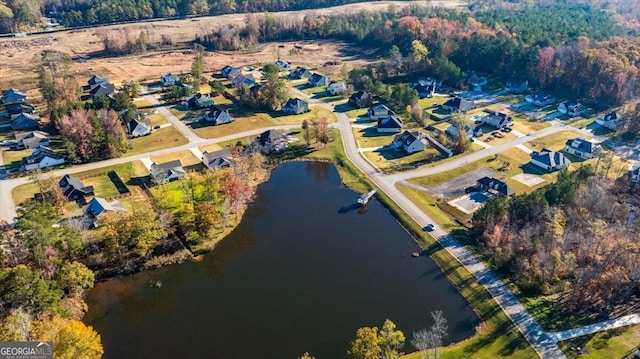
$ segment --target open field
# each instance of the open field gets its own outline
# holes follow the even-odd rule
[[[390,133],[378,133],[377,128],[373,122],[370,127],[364,128],[353,128],[354,137],[360,148],[376,147],[388,145],[392,143],[394,138],[396,134]]]
[[[316,110],[319,118],[326,117],[329,123],[336,122],[336,116],[332,112],[320,107],[312,107],[312,111],[303,114],[297,115],[279,116],[275,117],[267,113],[258,113],[242,116],[237,116],[232,109],[231,114],[236,120],[231,123],[214,126],[204,122],[193,122],[191,125],[198,136],[205,138],[214,138],[251,130],[261,128],[267,128],[272,126],[301,124],[304,119],[310,121],[314,118]]]
[[[156,163],[162,163],[175,160],[177,159],[181,161],[182,166],[189,166],[197,164],[201,162],[191,151],[187,150],[181,151],[164,155],[160,155],[151,157],[151,160]]]
[[[2,149],[2,156],[3,162],[2,164],[6,165],[10,165],[14,162],[21,162],[23,158],[29,156],[35,149],[14,150]]]
[[[133,147],[125,154],[130,155],[139,154],[156,150],[168,148],[185,144],[189,141],[183,136],[173,127],[166,127],[158,130],[154,130],[150,135],[136,138],[129,140]]]
[[[443,156],[435,147],[428,146],[425,150],[411,154],[407,154],[403,151],[399,151],[393,148],[386,148],[374,151],[363,152],[363,155],[377,167],[383,170],[393,171],[402,169],[408,166],[413,166],[422,163],[435,162]]]

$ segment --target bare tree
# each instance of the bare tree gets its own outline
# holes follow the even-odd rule
[[[437,359],[441,356],[437,349],[442,346],[443,341],[448,335],[447,331],[448,329],[447,321],[440,310],[430,312],[434,322],[429,330],[425,329],[413,333],[413,337],[411,344],[417,349],[421,351],[425,351],[423,358],[432,359],[430,358]]]

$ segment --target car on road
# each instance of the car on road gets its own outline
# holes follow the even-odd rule
[[[506,133],[510,133],[512,130],[512,128],[508,127],[504,127],[506,128],[502,128],[501,131]]]
[[[429,232],[433,231],[435,228],[434,224],[433,223],[429,223],[428,225],[423,228],[424,231]]]

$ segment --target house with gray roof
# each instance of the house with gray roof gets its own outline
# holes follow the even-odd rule
[[[373,121],[377,121],[381,119],[386,118],[389,116],[395,116],[395,112],[393,111],[383,104],[372,105],[368,110],[368,114],[371,120]]]
[[[437,81],[433,78],[422,78],[412,85],[412,88],[417,91],[419,98],[424,98],[431,97],[434,95],[437,85]]]
[[[211,123],[215,125],[230,123],[234,121],[233,117],[230,115],[228,110],[223,110],[215,106],[211,106],[209,110],[203,116],[203,120],[207,122]]]
[[[242,74],[242,72],[241,68],[235,67],[234,67],[227,65],[220,72],[222,76],[228,79],[232,79],[237,76]]]
[[[16,115],[21,113],[25,113],[32,114],[36,111],[34,105],[24,102],[17,102],[19,103],[14,103],[3,105],[5,106],[6,114],[10,116],[12,115]]]
[[[328,93],[333,96],[340,95],[346,93],[348,89],[346,83],[341,81],[339,82],[332,82],[328,85],[327,90]]]
[[[84,210],[85,214],[94,219],[95,219],[104,214],[110,212],[115,212],[126,213],[127,211],[123,205],[117,200],[108,201],[104,198],[94,197],[87,205]]]
[[[250,87],[256,84],[256,82],[255,77],[251,74],[240,74],[232,78],[232,84],[236,87],[245,86]]]
[[[187,174],[181,164],[181,162],[178,158],[177,160],[170,161],[159,164],[154,162],[150,167],[150,171],[151,177],[156,184],[163,184],[167,183],[184,178],[185,178]]]
[[[89,92],[89,97],[92,99],[102,96],[110,96],[114,94],[115,92],[115,85],[112,84],[107,82],[108,83],[101,83],[91,88]]]
[[[580,138],[572,138],[567,141],[563,150],[567,153],[571,154],[584,159],[590,159],[599,155],[602,153],[602,148],[599,144],[595,144],[587,140]]]
[[[208,107],[213,105],[213,101],[209,94],[204,94],[198,93],[183,102],[183,106],[187,107],[191,109],[200,109]]]
[[[39,146],[29,156],[24,158],[21,168],[24,172],[25,171],[44,168],[58,165],[66,163],[62,155],[55,152],[49,148],[44,146]]]
[[[384,118],[382,118],[377,121],[377,133],[397,133],[401,131],[403,125],[403,121],[396,117],[391,115]]]
[[[354,93],[350,96],[347,103],[357,108],[363,108],[372,106],[373,102],[373,98],[369,92],[365,91],[359,91]]]
[[[289,71],[291,70],[291,68],[290,64],[285,61],[281,60],[277,60],[275,63],[278,67],[280,72]]]
[[[409,154],[422,151],[426,148],[425,141],[422,134],[418,131],[410,132],[405,130],[402,134],[395,135],[392,145],[397,149],[405,152]]]
[[[137,118],[133,119],[129,122],[127,126],[131,137],[138,137],[145,136],[151,134],[152,130],[152,125],[150,120],[143,118]]]
[[[40,116],[36,114],[20,113],[20,114],[12,116],[11,123],[11,128],[14,130],[26,130],[31,129],[38,128],[40,124]]]
[[[479,190],[486,191],[492,194],[499,196],[511,196],[515,195],[515,191],[511,188],[504,182],[500,180],[490,177],[485,176],[481,178],[476,181],[476,186]]]
[[[538,91],[533,94],[525,96],[525,101],[539,107],[541,107],[549,105],[555,103],[556,99],[554,97],[547,93],[543,91]]]
[[[545,170],[550,172],[568,167],[572,163],[561,152],[557,152],[546,148],[544,148],[539,152],[531,152],[531,164],[535,165]]]
[[[456,97],[450,99],[443,104],[442,103],[442,108],[447,111],[452,112],[466,112],[476,107],[475,106],[474,102],[466,100],[460,97],[456,96]]]
[[[217,170],[225,167],[229,167],[233,165],[234,161],[232,157],[231,151],[228,147],[224,149],[210,152],[208,151],[203,152],[203,156],[201,160],[206,167],[212,170]]]
[[[280,152],[287,148],[288,142],[288,138],[286,134],[277,130],[271,129],[261,133],[258,137],[254,139],[254,145],[258,147],[260,151],[266,154],[273,152]]]
[[[94,195],[94,186],[85,186],[81,180],[66,173],[59,182],[59,186],[63,194],[66,198],[68,202],[77,201],[75,202],[85,203],[86,198]]]
[[[494,128],[499,129],[510,127],[513,123],[513,119],[505,113],[498,112],[494,112],[481,117],[481,122]]]
[[[90,89],[98,85],[109,83],[109,79],[98,75],[93,75],[87,82],[87,83]]]
[[[296,98],[290,98],[282,108],[282,112],[285,114],[301,114],[309,111],[309,107],[308,103],[300,99]]]
[[[605,128],[615,131],[623,127],[627,122],[626,117],[615,111],[613,111],[601,117],[597,118],[595,122]]]
[[[576,101],[565,101],[560,104],[557,109],[560,113],[564,114],[570,117],[575,117],[583,115],[586,113],[587,109],[584,105]]]
[[[308,82],[308,86],[313,87],[325,86],[328,85],[329,81],[328,77],[324,75],[318,73],[314,73],[309,77]]]
[[[16,145],[16,149],[32,149],[36,148],[40,146],[48,146],[50,141],[50,137],[49,133],[42,131],[35,131],[15,133]]]
[[[303,67],[297,67],[296,69],[291,71],[289,75],[290,80],[291,79],[298,79],[309,78],[313,75],[312,74],[309,70]]]
[[[181,83],[181,81],[180,77],[171,73],[166,73],[168,74],[162,75],[160,80],[161,84],[163,87],[167,87],[175,85],[179,83]]]

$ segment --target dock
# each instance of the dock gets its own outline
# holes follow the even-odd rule
[[[376,190],[374,189],[369,192],[365,194],[363,194],[358,198],[357,202],[362,206],[366,205],[372,197],[376,192]]]

